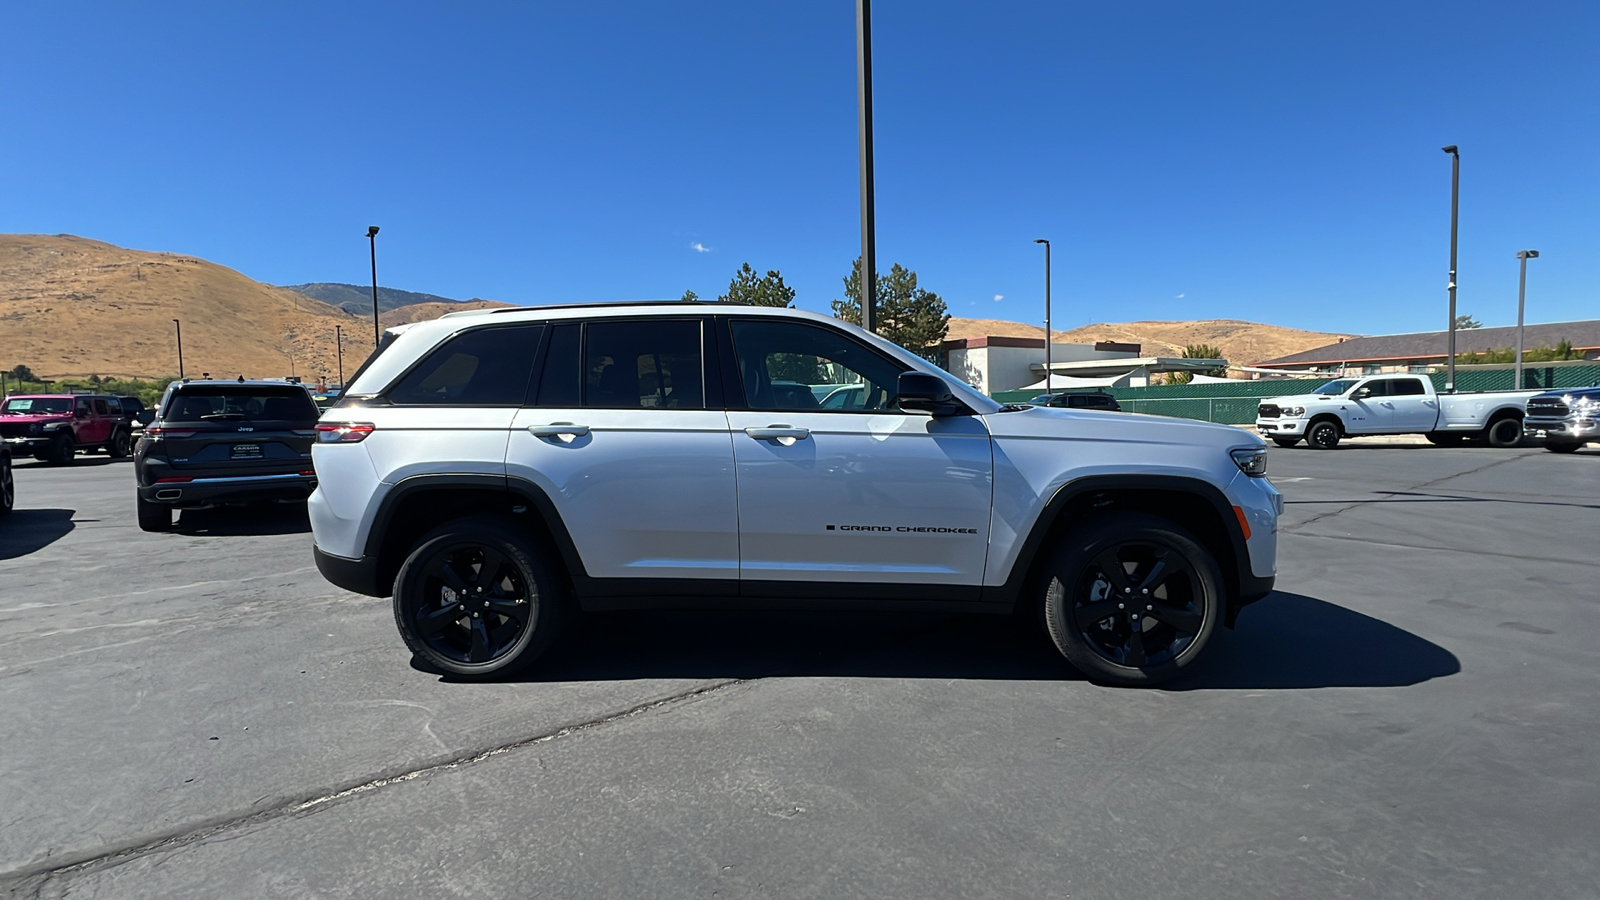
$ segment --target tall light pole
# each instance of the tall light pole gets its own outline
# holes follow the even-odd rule
[[[372,296],[374,308],[373,312],[374,332],[374,346],[377,347],[380,341],[378,294],[378,286],[376,272],[375,245],[375,238],[380,229],[376,224],[368,227],[367,234],[371,248]]]
[[[1513,390],[1523,390],[1524,320],[1525,290],[1526,281],[1527,259],[1539,258],[1539,250],[1523,250],[1515,253],[1520,262],[1518,311],[1517,320],[1517,341],[1515,365],[1515,380]]]
[[[876,296],[875,269],[873,150],[871,68],[870,0],[856,0],[856,17],[858,44],[858,118],[862,251],[861,255],[862,267],[860,298],[862,327],[869,332],[873,332]]]
[[[1447,378],[1446,392],[1455,392],[1456,337],[1457,255],[1459,179],[1459,154],[1457,145],[1449,145],[1441,149],[1452,157],[1452,173],[1450,255],[1448,282],[1449,305],[1448,316]]]
[[[1035,239],[1035,244],[1043,244],[1046,250],[1045,259],[1045,327],[1046,332],[1045,347],[1045,390],[1048,394],[1052,388],[1052,372],[1051,365],[1052,361],[1051,344],[1051,250],[1050,241],[1046,239]]]
[[[336,350],[338,362],[338,374],[341,396],[343,392],[344,380],[342,365],[342,326],[336,324]]]
[[[178,373],[181,381],[184,376],[184,369],[181,336],[181,324],[179,319],[175,318],[171,321],[174,321],[176,332],[177,352],[180,372]]]

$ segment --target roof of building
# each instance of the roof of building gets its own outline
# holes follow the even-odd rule
[[[1446,357],[1448,349],[1448,331],[1359,337],[1258,363],[1264,367],[1417,360]],[[1530,349],[1543,346],[1552,347],[1566,339],[1576,351],[1600,350],[1600,320],[1577,321],[1525,325],[1524,347]],[[1510,348],[1516,345],[1516,326],[1462,329],[1456,331],[1458,354]]]

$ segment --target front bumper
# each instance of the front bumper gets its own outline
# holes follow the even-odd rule
[[[1255,426],[1258,432],[1265,435],[1304,435],[1306,424],[1305,419],[1275,419],[1257,418]]]
[[[14,454],[26,454],[30,455],[48,449],[54,441],[56,437],[55,433],[51,433],[37,436],[7,437],[3,439],[5,445],[11,448]]]
[[[269,501],[305,501],[316,487],[316,477],[291,473],[285,474],[201,478],[180,482],[161,482],[138,486],[138,495],[142,500],[182,508],[198,508],[230,503]]]
[[[1600,419],[1571,416],[1558,419],[1526,417],[1523,422],[1525,437],[1559,441],[1575,441],[1586,442],[1600,439]]]

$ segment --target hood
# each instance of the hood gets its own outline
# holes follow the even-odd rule
[[[1535,396],[1539,399],[1549,398],[1563,400],[1569,403],[1574,400],[1584,398],[1595,400],[1600,400],[1600,385],[1582,388],[1560,389],[1548,391]]]
[[[1163,445],[1175,448],[1213,448],[1223,452],[1233,449],[1267,446],[1265,440],[1253,432],[1242,428],[1181,418],[1121,412],[1047,407],[1029,407],[1022,411],[997,413],[983,417],[995,438],[1017,437],[1022,438],[1059,437],[1066,439]]]

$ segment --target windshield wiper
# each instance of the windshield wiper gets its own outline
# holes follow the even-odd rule
[[[248,418],[246,415],[239,413],[214,413],[200,416],[200,421],[225,420],[244,420]]]

